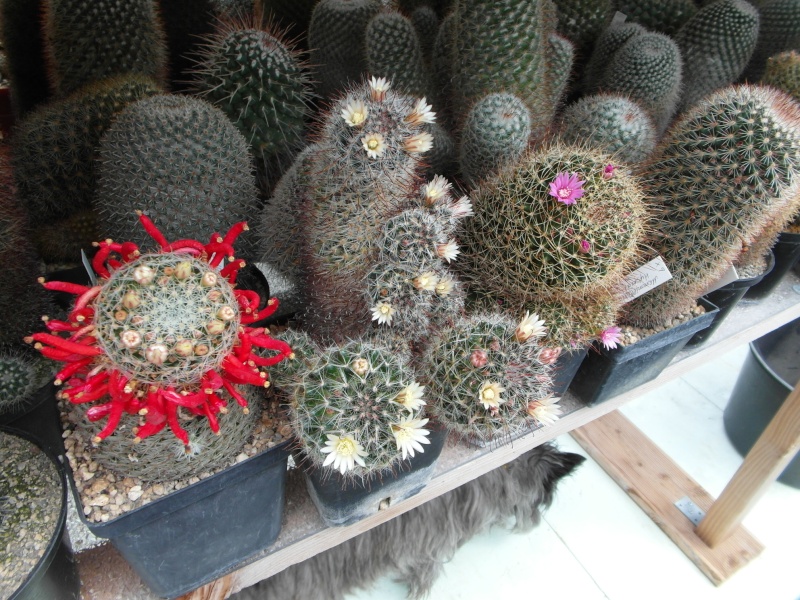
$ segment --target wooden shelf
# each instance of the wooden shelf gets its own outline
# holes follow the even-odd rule
[[[791,273],[769,297],[759,302],[743,301],[739,304],[706,343],[699,347],[682,351],[670,365],[654,380],[596,406],[586,406],[567,392],[561,403],[567,413],[553,425],[537,430],[500,447],[477,449],[449,440],[437,464],[436,471],[430,483],[417,495],[348,527],[328,528],[322,522],[308,496],[301,475],[290,472],[282,531],[275,543],[247,564],[216,582],[186,596],[193,600],[223,598],[349,539],[508,462],[531,449],[607,414],[635,398],[742,344],[747,343],[800,316],[800,280]],[[128,600],[150,600],[154,598],[110,545],[105,545],[77,555],[83,583],[83,597],[87,600],[107,600],[124,597]]]

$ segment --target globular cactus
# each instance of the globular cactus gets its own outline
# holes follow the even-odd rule
[[[640,24],[648,29],[669,35],[673,35],[687,21],[697,12],[698,8],[693,0],[616,0],[616,10],[626,15],[629,21]]]
[[[563,36],[554,33],[549,35],[548,43],[549,66],[551,81],[551,101],[554,106],[559,106],[570,82],[575,61],[576,49],[573,43]]]
[[[204,40],[194,72],[194,92],[223,111],[236,126],[249,143],[255,157],[268,163],[282,159],[289,163],[292,156],[304,143],[303,136],[311,98],[311,84],[300,53],[283,41],[282,33],[271,28],[263,29],[254,17],[220,21],[215,32]]]
[[[624,162],[635,163],[642,161],[655,147],[657,136],[651,119],[646,111],[637,103],[624,96],[609,94],[586,96],[566,107],[561,117],[559,135],[566,144],[578,144],[585,143]]]
[[[800,2],[796,0],[767,0],[757,5],[760,22],[757,44],[744,75],[751,82],[757,81],[763,74],[768,58],[782,52],[800,49]]]
[[[574,43],[578,53],[584,55],[590,52],[597,38],[610,23],[615,11],[613,0],[554,0],[558,13],[558,32]]]
[[[659,33],[641,33],[633,36],[614,53],[597,85],[603,91],[627,96],[636,101],[652,116],[656,129],[662,133],[677,110],[681,96],[684,65],[679,48],[670,37]]]
[[[428,5],[422,5],[413,10],[410,15],[410,19],[417,34],[423,54],[423,56],[427,64],[431,63],[433,56],[433,51],[440,24],[438,16],[433,8]]]
[[[757,43],[759,32],[759,13],[753,6],[744,0],[719,0],[701,8],[674,36],[683,58],[683,90],[679,106],[679,113],[684,111],[712,92],[736,81],[742,73],[750,60]]]
[[[521,98],[509,93],[494,93],[486,96],[478,101],[471,109],[464,123],[461,134],[460,159],[461,172],[468,184],[473,185],[482,179],[500,170],[503,166],[515,163],[528,147],[528,141],[531,134],[531,114]]]
[[[0,416],[16,412],[23,408],[34,393],[47,383],[53,374],[52,363],[21,345],[14,346],[0,346]]]
[[[431,344],[423,360],[428,367],[423,379],[427,393],[437,401],[429,403],[428,412],[452,431],[469,440],[486,443],[498,442],[555,420],[560,412],[551,395],[552,384],[550,367],[538,359],[542,349],[537,343],[538,327],[535,333],[525,332],[520,323],[502,316],[485,314],[468,317],[459,321],[451,328],[442,331]]]
[[[395,89],[405,94],[424,97],[428,95],[431,83],[422,48],[417,31],[409,18],[396,11],[385,9],[373,17],[367,25],[365,33],[365,47],[367,70],[371,76],[387,78]]]
[[[97,221],[97,216],[91,207],[78,209],[68,216],[57,220],[38,223],[35,229],[31,230],[31,239],[39,255],[44,262],[51,265],[75,265],[81,260],[81,252],[90,250],[94,241],[100,237]]]
[[[428,433],[424,427],[428,420],[423,418],[424,390],[415,380],[414,373],[406,363],[389,348],[365,341],[353,341],[342,346],[325,349],[312,366],[298,374],[299,383],[291,388],[289,402],[290,416],[300,447],[314,466],[321,467],[329,466],[347,476],[361,476],[400,467],[400,462],[418,452],[423,453]]]
[[[766,65],[765,71],[760,83],[766,85],[775,87],[785,92],[793,97],[796,101],[800,101],[800,53],[793,51],[779,54],[768,59]]]
[[[313,9],[308,32],[308,41],[311,52],[311,64],[315,65],[314,77],[317,93],[324,97],[330,97],[351,85],[360,81],[367,68],[364,50],[366,28],[368,23],[381,9],[381,2],[377,0],[321,0]]]
[[[452,52],[456,42],[455,40],[457,23],[456,14],[452,11],[440,23],[434,42],[432,53],[431,68],[433,81],[438,82],[434,87],[432,99],[440,117],[440,122],[444,121],[449,124],[453,119],[450,94],[451,88],[451,79],[453,75],[454,69]]]
[[[256,211],[257,194],[248,143],[223,112],[203,100],[182,96],[160,95],[133,103],[118,115],[101,140],[99,155],[99,180],[94,205],[102,231],[114,239],[126,239],[141,245],[148,242],[147,236],[136,224],[135,211],[140,210],[164,225],[165,235],[174,239],[205,237],[206,232],[244,220]],[[253,238],[246,236],[243,254],[247,259],[255,254]]]
[[[636,23],[624,21],[619,22],[616,18],[598,37],[584,71],[582,86],[583,91],[588,94],[595,92],[609,62],[615,53],[631,38],[646,32],[645,28]]]
[[[41,106],[20,122],[15,132],[12,161],[20,199],[34,219],[45,221],[67,217],[78,210],[90,207],[97,184],[97,175],[94,163],[101,136],[118,113],[130,103],[161,92],[155,81],[142,76],[125,75],[89,85],[64,99]]]
[[[160,20],[156,3],[152,0],[94,0],[88,4],[85,0],[46,0],[43,23],[47,53],[51,67],[50,76],[57,94],[63,97],[87,84],[118,75],[135,73],[164,81],[167,57],[164,32]]]
[[[697,297],[721,276],[775,211],[784,211],[788,201],[798,194],[800,167],[800,109],[784,94],[771,88],[755,86],[738,86],[723,89],[699,103],[676,122],[653,156],[642,166],[643,186],[654,207],[647,244],[662,256],[672,275],[672,279],[626,305],[626,321],[645,326],[662,323],[692,308]]]

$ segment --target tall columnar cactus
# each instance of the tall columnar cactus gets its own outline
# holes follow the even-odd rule
[[[683,81],[683,91],[679,107],[680,113],[689,108],[708,94],[735,81],[742,73],[750,60],[757,43],[759,32],[759,13],[753,6],[744,0],[718,0],[700,9],[675,35],[674,39],[680,49],[684,64]]]
[[[43,0],[3,0],[0,4],[0,40],[7,54],[8,77],[12,91],[11,95],[14,111],[18,117],[22,117],[38,105],[48,101],[51,93],[45,68],[43,35],[40,25],[40,16]]]
[[[339,347],[332,347],[321,351],[316,361],[297,375],[298,384],[289,388],[290,417],[301,448],[315,466],[329,466],[347,476],[365,475],[399,467],[402,460],[424,450],[423,444],[428,444],[428,432],[424,427],[428,420],[423,418],[424,390],[415,380],[413,372],[407,363],[390,349],[370,342],[354,341]]]
[[[438,33],[440,23],[438,16],[433,8],[428,5],[422,5],[411,12],[410,18],[419,39],[424,58],[429,65],[431,63],[435,41]]]
[[[800,167],[800,110],[785,94],[770,88],[755,86],[737,86],[723,89],[699,103],[674,125],[653,156],[642,168],[644,187],[654,206],[654,216],[648,226],[650,233],[647,244],[663,257],[673,276],[671,280],[628,304],[626,319],[636,324],[660,324],[692,307],[696,298],[718,279],[776,210],[783,211],[788,200],[798,194]]]
[[[246,219],[257,209],[257,194],[247,142],[223,112],[202,100],[182,96],[160,95],[133,103],[118,115],[101,140],[98,189],[94,203],[102,231],[114,239],[128,239],[140,245],[147,242],[147,235],[136,225],[135,210],[143,211],[163,224],[166,235],[175,239],[204,237],[205,232]],[[246,257],[254,255],[255,250],[252,246],[243,250]]]
[[[360,81],[367,68],[364,52],[365,35],[367,24],[381,9],[381,2],[377,0],[321,0],[314,8],[309,26],[308,41],[311,52],[311,64],[315,65],[314,79],[317,83],[316,90],[322,97],[330,97],[347,86]]]
[[[592,93],[597,91],[597,87],[602,78],[608,63],[616,52],[629,40],[633,37],[645,33],[646,29],[639,24],[625,21],[621,22],[613,21],[598,37],[584,71],[582,86],[584,93]]]
[[[566,107],[562,116],[559,131],[560,139],[569,144],[577,144],[586,143],[625,162],[636,163],[644,159],[655,147],[657,136],[651,119],[646,111],[637,103],[623,96],[608,94],[602,94],[591,96],[585,96],[574,103]]]
[[[423,378],[427,392],[437,401],[430,404],[428,411],[448,428],[463,437],[484,443],[497,442],[533,428],[537,424],[549,424],[560,412],[551,395],[550,367],[539,358],[543,349],[538,345],[535,334],[526,337],[518,323],[500,315],[473,315],[461,320],[452,327],[441,332],[433,342],[424,358],[424,364],[430,365]]]
[[[685,64],[682,60],[680,50],[670,37],[659,33],[641,33],[633,36],[616,51],[606,67],[598,86],[603,91],[629,96],[633,100],[637,101],[651,116],[658,131],[662,133],[675,113],[681,98],[681,89]]]
[[[456,43],[456,34],[457,20],[455,12],[450,12],[441,22],[435,38],[431,66],[433,80],[438,84],[434,86],[432,100],[437,109],[441,121],[450,122],[453,118],[450,94],[451,90],[451,80],[454,72],[453,59],[453,49]]]
[[[762,75],[768,58],[781,52],[800,49],[800,0],[768,0],[758,4],[758,11],[760,19],[758,42],[744,74],[750,82],[756,82]]]
[[[683,24],[687,21],[697,12],[698,8],[693,0],[616,0],[616,10],[626,15],[628,20],[640,24],[650,30],[657,31],[671,36],[678,31]]]
[[[16,346],[0,346],[0,416],[17,411],[24,407],[33,394],[48,382],[53,374],[52,363],[22,345]]]
[[[796,101],[800,101],[800,53],[793,51],[779,54],[768,59],[766,65],[765,71],[761,81],[762,85],[767,85],[775,87],[791,95]]]
[[[548,53],[549,57],[549,65],[551,76],[551,101],[554,106],[559,106],[570,82],[575,61],[576,49],[573,43],[563,36],[554,33],[549,35],[548,40],[549,49]]]
[[[609,24],[614,14],[614,0],[554,0],[558,13],[558,32],[573,42],[579,54],[585,55],[590,52],[597,38]]]
[[[162,80],[166,75],[167,59],[165,36],[154,0],[94,0],[88,4],[85,0],[45,0],[44,28],[53,85],[59,95],[64,96],[89,83],[117,75],[135,73]]]
[[[153,80],[139,76],[126,75],[91,84],[62,100],[45,105],[30,114],[18,125],[12,150],[14,173],[21,201],[26,205],[33,218],[45,220],[69,216],[78,209],[89,207],[97,185],[94,161],[101,136],[111,123],[116,114],[131,102],[159,93],[160,89]]]
[[[367,69],[370,75],[385,78],[391,82],[394,88],[406,94],[423,97],[428,95],[431,83],[422,48],[417,31],[409,18],[393,10],[385,9],[373,17],[368,23],[365,33],[365,46]]]
[[[263,29],[252,17],[220,21],[214,34],[205,39],[194,74],[195,78],[194,89],[196,93],[224,112],[249,142],[254,155],[263,161],[286,160],[303,144],[303,136],[311,93],[311,85],[300,54],[283,41],[281,33],[273,29]]]
[[[515,95],[507,93],[498,93],[485,96],[472,107],[465,121],[461,135],[460,162],[462,174],[469,184],[474,185],[480,180],[500,170],[503,166],[515,163],[527,148],[531,130],[531,116],[523,101]]]

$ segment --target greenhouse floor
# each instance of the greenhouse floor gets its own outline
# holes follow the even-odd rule
[[[431,591],[430,600],[473,600],[545,598],[631,600],[733,600],[763,598],[774,600],[800,600],[800,578],[797,561],[800,532],[800,490],[775,482],[743,522],[745,527],[765,546],[764,552],[717,588],[606,473],[590,458],[573,475],[560,483],[556,499],[537,528],[526,534],[512,534],[499,527],[476,537],[459,550]],[[625,405],[620,411],[714,497],[718,496],[742,461],[723,431],[722,414],[749,348],[744,345]],[[370,588],[348,596],[348,600],[404,600],[407,589],[386,577]],[[560,449],[587,455],[569,435],[556,438]]]

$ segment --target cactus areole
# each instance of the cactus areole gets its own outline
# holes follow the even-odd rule
[[[86,412],[90,421],[107,420],[93,441],[97,443],[114,433],[124,415],[131,415],[139,422],[133,429],[137,442],[168,427],[185,444],[189,443],[188,433],[181,427],[179,412],[207,418],[212,431],[219,433],[218,414],[226,412],[230,398],[247,410],[245,398],[237,388],[241,385],[269,386],[266,373],[259,368],[276,364],[293,353],[287,344],[271,337],[266,329],[248,326],[274,313],[279,302],[270,298],[262,309],[257,292],[235,289],[236,274],[245,262],[234,257],[233,242],[247,228],[244,222],[235,224],[225,236],[215,233],[207,245],[191,239],[169,243],[148,217],[140,213],[140,223],[161,248],[158,252],[142,254],[134,243],[100,242],[92,265],[100,280],[92,287],[56,281],[42,282],[46,289],[74,293],[78,298],[65,321],[44,318],[49,333],[37,333],[25,339],[46,357],[66,363],[56,376],[56,385],[64,385],[58,396],[73,403],[98,402]]]

